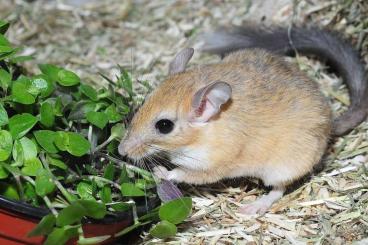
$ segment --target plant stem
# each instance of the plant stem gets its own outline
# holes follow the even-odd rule
[[[99,151],[107,145],[113,140],[116,138],[112,136],[111,135],[108,139],[99,145],[95,147],[96,148],[92,150],[92,154],[94,154],[94,153]]]
[[[132,207],[132,211],[134,220],[134,224],[140,223],[139,222],[139,217],[138,219],[137,209],[135,201],[131,198],[128,200],[132,203],[133,203]]]
[[[120,185],[112,181],[102,177],[98,176],[90,175],[87,175],[83,177],[86,177],[91,180],[93,180],[93,179],[102,181],[112,185],[116,188],[120,190],[121,189]]]
[[[132,203],[129,199],[129,201],[117,201],[109,203],[105,203],[106,206],[110,206],[116,204],[124,203],[128,204],[132,204],[136,203],[133,201]]]
[[[43,199],[45,203],[51,211],[53,215],[57,216],[58,214],[58,212],[56,210],[52,205],[50,199],[46,196],[44,196]]]
[[[45,158],[44,154],[40,154],[40,157],[41,161],[45,168],[48,172],[52,178],[54,182],[54,183],[60,191],[65,197],[68,201],[70,203],[71,203],[75,200],[71,198],[69,193],[63,186],[56,178],[51,171],[47,162]]]
[[[127,169],[129,169],[132,171],[137,173],[150,180],[152,180],[152,174],[149,172],[136,166],[129,164],[128,164],[125,162],[116,158],[112,157],[107,154],[102,153],[98,152],[98,155],[102,156],[107,158],[112,162],[119,165],[120,166],[125,165]]]
[[[79,236],[79,240],[83,240],[84,238],[84,232],[82,227],[81,225],[78,229]]]
[[[88,130],[88,141],[91,142],[92,142],[92,139],[93,129],[92,125],[89,125]],[[94,144],[92,144],[92,148],[94,148]],[[93,150],[95,149],[91,149],[91,152],[95,151]]]
[[[1,101],[3,102],[12,101],[12,97],[10,96],[4,96],[6,97],[2,97],[0,100]]]
[[[20,199],[23,200],[24,200],[24,190],[22,184],[20,180],[20,176],[18,175],[13,174],[18,190],[20,195]]]
[[[102,99],[107,97],[110,96],[110,93],[111,92],[107,91],[103,93],[98,95],[98,99]]]

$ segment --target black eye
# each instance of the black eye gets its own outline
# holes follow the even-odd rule
[[[174,123],[170,120],[166,119],[162,119],[157,122],[156,122],[155,126],[158,131],[163,134],[167,134],[171,132],[172,131],[174,127]]]

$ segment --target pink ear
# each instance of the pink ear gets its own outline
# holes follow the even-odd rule
[[[216,81],[198,90],[195,94],[192,99],[192,109],[190,117],[191,122],[198,123],[205,123],[209,121],[209,120],[220,112],[221,105],[225,104],[231,97],[232,90],[230,84],[220,81]]]

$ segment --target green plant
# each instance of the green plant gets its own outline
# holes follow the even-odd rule
[[[19,49],[13,47],[4,35],[10,24],[0,20],[0,92],[1,96],[0,107],[0,194],[8,198],[27,202],[35,206],[45,206],[50,210],[50,214],[44,217],[29,236],[47,235],[46,245],[67,242],[72,237],[79,236],[79,244],[91,244],[105,240],[110,237],[84,238],[82,224],[83,218],[101,219],[113,212],[133,210],[135,220],[133,225],[115,235],[120,236],[142,225],[161,220],[158,224],[151,229],[151,234],[157,237],[164,238],[176,234],[176,224],[180,223],[189,215],[192,203],[190,198],[181,198],[170,201],[170,197],[165,198],[166,203],[141,217],[136,214],[135,202],[137,197],[153,198],[156,194],[156,184],[150,172],[118,159],[117,148],[118,143],[125,133],[125,126],[122,122],[136,105],[140,104],[134,91],[131,77],[124,69],[120,68],[121,73],[114,81],[104,76],[109,83],[108,88],[96,89],[82,82],[78,75],[71,71],[51,64],[39,64],[40,74],[29,76],[19,66],[20,62],[32,57],[16,56]],[[168,182],[164,182],[171,195],[178,198],[178,190]]]

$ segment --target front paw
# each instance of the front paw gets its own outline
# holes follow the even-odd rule
[[[159,179],[163,179],[177,183],[184,182],[185,177],[187,173],[182,170],[178,168],[174,168],[173,170],[167,170],[165,167],[161,166],[157,166],[153,168],[153,173],[155,177]]]
[[[171,172],[164,167],[162,166],[157,166],[153,168],[153,174],[156,178],[161,179],[170,180],[169,175],[170,173]]]

